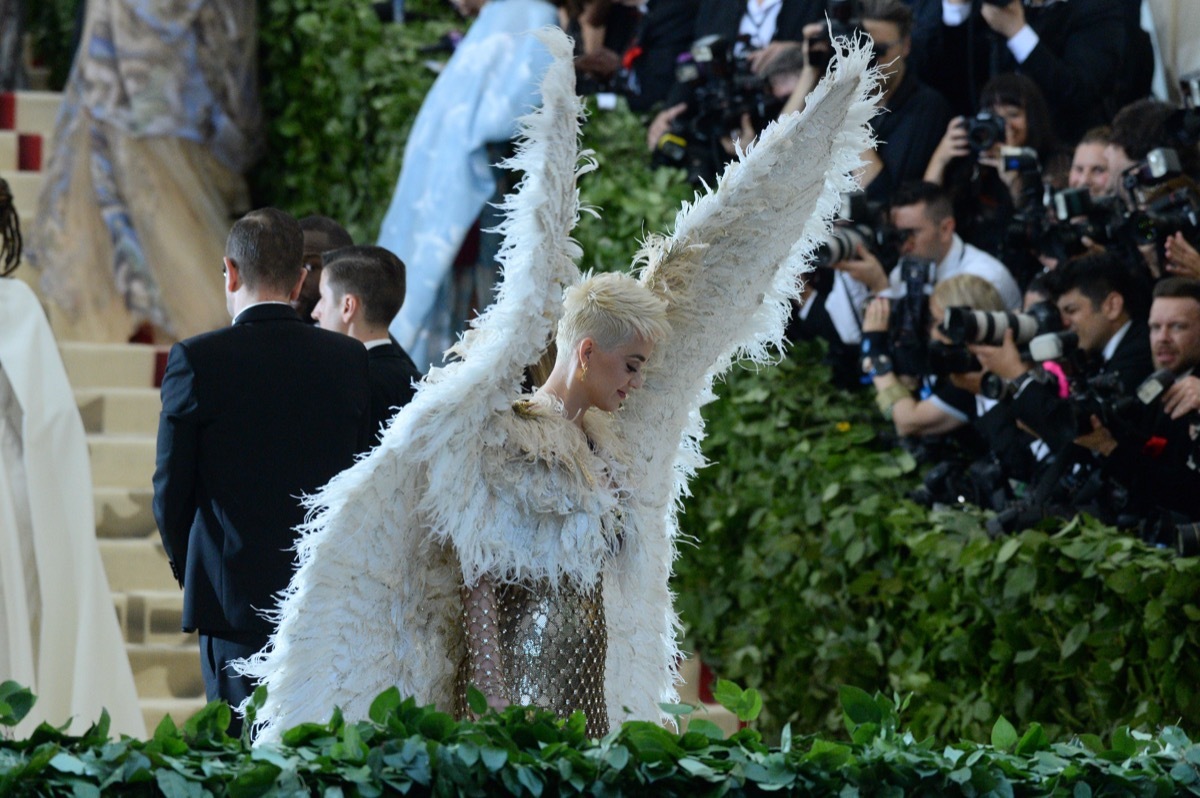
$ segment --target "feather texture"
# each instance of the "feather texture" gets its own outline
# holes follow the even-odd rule
[[[571,233],[579,211],[575,179],[593,166],[578,153],[580,105],[574,94],[570,41],[557,30],[540,34],[556,58],[542,85],[543,107],[522,121],[523,139],[510,166],[525,171],[518,193],[505,202],[503,281],[496,301],[457,346],[458,361],[430,374],[374,451],[307,501],[311,512],[298,540],[298,569],[276,612],[277,629],[269,648],[239,667],[269,687],[257,739],[270,740],[295,723],[325,719],[335,704],[350,718],[364,718],[375,695],[393,685],[422,702],[449,708],[461,649],[459,586],[485,573],[497,579],[603,582],[609,637],[605,690],[611,721],[664,719],[658,703],[675,699],[678,624],[668,583],[675,552],[677,504],[701,458],[700,406],[712,398],[712,382],[739,356],[768,363],[780,343],[789,305],[813,250],[822,239],[870,139],[866,123],[874,113],[875,74],[868,68],[869,50],[846,42],[804,111],[770,126],[758,144],[727,169],[714,189],[680,212],[672,237],[650,240],[641,254],[641,280],[668,300],[672,332],[647,363],[645,384],[616,415],[590,409],[583,419],[590,446],[551,404],[535,401],[515,406],[525,367],[537,360],[557,325],[564,288],[579,279]],[[619,510],[625,532],[616,547],[601,521]]]

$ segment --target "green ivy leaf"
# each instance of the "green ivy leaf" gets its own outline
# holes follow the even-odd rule
[[[998,750],[1007,752],[1012,750],[1020,739],[1014,726],[1002,715],[997,720],[993,726],[991,736],[991,745]]]
[[[468,706],[473,714],[478,717],[485,715],[488,710],[488,704],[486,696],[472,684],[467,686],[467,700]]]
[[[30,690],[11,680],[7,680],[0,684],[0,726],[14,726],[24,719],[36,701],[36,698]]]
[[[762,710],[763,703],[761,695],[758,690],[751,688],[747,688],[743,693],[737,704],[735,713],[740,721],[746,723],[753,721],[758,717]]]
[[[401,697],[397,687],[393,686],[378,695],[372,702],[368,712],[369,718],[375,723],[382,726],[387,725],[389,717],[395,713],[401,704]],[[468,698],[473,688],[468,687]]]
[[[845,716],[856,725],[867,723],[880,723],[883,718],[882,712],[872,697],[861,689],[850,685],[841,685],[838,691]]]
[[[743,691],[741,687],[734,683],[728,680],[718,679],[713,689],[713,694],[714,700],[723,707],[736,715],[743,696]]]

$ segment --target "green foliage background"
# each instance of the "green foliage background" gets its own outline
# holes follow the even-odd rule
[[[1019,723],[1042,722],[1053,735],[1178,722],[1194,731],[1200,719],[1200,562],[1152,551],[1089,520],[1053,524],[996,542],[986,538],[978,512],[928,512],[903,498],[917,479],[915,464],[878,434],[882,421],[866,398],[834,390],[816,349],[804,345],[773,369],[733,373],[705,414],[709,432],[704,451],[717,465],[700,473],[681,523],[696,545],[683,546],[675,583],[688,640],[723,676],[761,689],[766,701],[762,727],[773,735],[789,720],[802,731],[841,728],[837,685],[912,692],[911,721],[917,734],[980,739],[999,713]],[[373,240],[399,171],[405,137],[434,76],[417,50],[461,24],[436,0],[409,0],[410,22],[404,27],[379,24],[365,0],[260,0],[262,97],[269,124],[268,156],[251,177],[258,201],[302,214],[321,212],[343,221],[358,240]],[[587,269],[625,268],[646,232],[665,230],[689,190],[679,173],[646,169],[641,120],[623,111],[593,113],[585,136],[602,169],[583,178],[582,199],[602,211],[602,221],[584,215],[577,231]],[[45,3],[45,29],[73,16],[74,0]]]
[[[832,389],[818,349],[802,344],[776,369],[734,373],[705,412],[709,433],[704,449],[715,465],[700,472],[681,522],[698,545],[684,548],[677,570],[678,604],[691,640],[720,676],[762,689],[766,704],[764,727],[837,728],[842,722],[835,691],[842,684],[912,693],[911,724],[916,734],[980,740],[999,713],[1020,723],[1041,722],[1054,737],[1089,731],[1106,733],[1123,724],[1151,727],[1176,722],[1195,729],[1200,717],[1200,560],[1151,549],[1090,519],[1050,523],[1010,538],[989,540],[978,511],[931,512],[904,498],[916,481],[915,463],[880,436],[882,421],[867,399]]]

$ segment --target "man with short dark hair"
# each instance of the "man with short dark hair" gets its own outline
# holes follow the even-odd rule
[[[1165,394],[1153,403],[1143,424],[1127,430],[1110,430],[1093,416],[1093,432],[1078,439],[1077,443],[1103,456],[1105,472],[1130,489],[1131,495],[1143,505],[1181,514],[1188,520],[1200,520],[1200,465],[1191,456],[1195,442],[1191,432],[1196,422],[1194,414],[1173,418],[1165,405]],[[1149,342],[1155,368],[1169,372],[1172,379],[1183,379],[1191,376],[1200,362],[1200,282],[1180,277],[1163,279],[1155,286],[1149,319]],[[1172,543],[1171,539],[1157,539],[1161,526],[1156,528],[1153,542]]]
[[[322,255],[332,250],[353,245],[354,241],[348,232],[336,221],[328,217],[314,214],[302,218],[299,223],[304,235],[303,261],[307,274],[298,297],[292,304],[302,320],[315,325],[316,321],[312,314],[319,298],[319,280],[322,267]]]
[[[388,325],[403,304],[405,291],[405,268],[403,262],[389,250],[375,246],[352,246],[326,252],[319,282],[320,296],[313,315],[322,328],[347,335],[363,343],[368,352],[371,393],[371,426],[376,431],[389,422],[397,409],[407,404],[415,394],[415,383],[421,376],[405,350],[388,334]]]
[[[303,233],[293,217],[271,207],[251,212],[233,225],[226,244],[225,289],[232,326],[184,340],[171,349],[163,380],[153,508],[171,569],[184,590],[183,629],[200,633],[201,663],[208,697],[238,704],[254,691],[250,679],[227,670],[230,660],[254,655],[265,646],[274,625],[264,616],[292,576],[295,529],[305,518],[299,497],[314,492],[349,465],[370,443],[367,355],[355,341],[303,324],[289,303],[296,299],[305,273],[302,263]],[[242,722],[236,714],[230,733],[239,732]]]
[[[902,242],[900,246],[901,254],[934,261],[936,265],[935,284],[960,274],[974,274],[987,280],[995,286],[1007,308],[1016,309],[1021,306],[1021,294],[1017,284],[1004,264],[982,250],[964,242],[955,230],[955,220],[951,201],[943,188],[929,182],[915,181],[900,186],[891,197],[890,222]],[[874,293],[879,293],[889,287],[889,281],[879,260],[867,250],[860,247],[854,258],[835,264],[835,268],[844,270]],[[902,290],[900,270],[897,266],[891,272],[890,287],[896,294]]]

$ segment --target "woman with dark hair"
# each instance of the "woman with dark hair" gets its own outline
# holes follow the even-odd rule
[[[1016,214],[1040,212],[1046,186],[1057,189],[1066,186],[1070,160],[1057,138],[1043,94],[1030,78],[1016,74],[1003,74],[986,83],[981,96],[981,114],[969,122],[964,116],[951,121],[926,170],[925,180],[945,186],[954,200],[956,223],[964,239],[999,257],[1022,284],[1039,268],[1028,242],[1013,233],[1012,219]],[[1038,170],[1030,169],[1016,158],[1003,156],[1002,147],[1029,149],[1035,152]],[[979,127],[973,133],[971,124],[987,115],[1003,123],[1003,137],[985,135]]]

